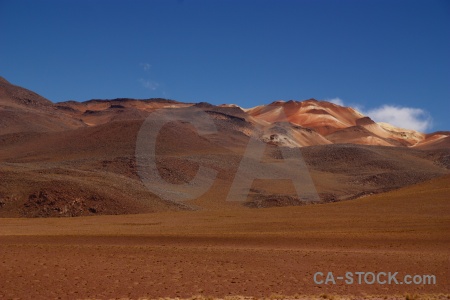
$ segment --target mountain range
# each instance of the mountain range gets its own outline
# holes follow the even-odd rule
[[[303,204],[296,198],[291,181],[278,180],[271,185],[255,179],[246,203],[225,202],[226,194],[230,187],[250,138],[254,138],[266,144],[265,158],[276,161],[281,159],[279,149],[299,148],[322,202],[341,201],[383,192],[448,174],[450,169],[450,132],[423,133],[376,122],[352,108],[313,99],[301,101],[276,101],[269,104],[246,109],[233,104],[214,105],[207,103],[185,103],[167,99],[155,98],[142,100],[125,98],[107,100],[95,99],[83,102],[71,101],[54,103],[31,91],[12,84],[0,76],[0,172],[2,179],[0,187],[0,217],[37,217],[135,213],[170,210],[201,209],[219,209],[238,206],[244,209]],[[174,184],[189,183],[202,165],[217,171],[217,178],[209,191],[196,199],[181,203],[167,201],[147,189],[140,180],[135,154],[137,137],[144,120],[152,117],[153,112],[187,108],[202,110],[215,124],[217,131],[202,137],[189,122],[170,122],[164,126],[158,136],[156,149],[158,170],[163,179]]]

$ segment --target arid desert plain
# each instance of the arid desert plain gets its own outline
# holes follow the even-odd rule
[[[422,133],[377,123],[351,108],[313,99],[302,101],[280,101],[250,109],[243,109],[235,105],[216,106],[205,103],[185,103],[163,99],[123,99],[52,103],[33,92],[0,79],[0,299],[157,299],[162,298],[333,299],[450,299],[450,161],[449,132]],[[160,177],[169,185],[187,187],[202,167],[215,171],[215,178],[206,192],[191,200],[175,202],[158,195],[157,190],[163,191],[168,185],[157,181],[145,185],[139,163],[138,138],[144,121],[157,111],[182,110],[191,107],[209,117],[216,131],[202,135],[187,121],[171,121],[164,125],[156,138],[155,160]],[[266,146],[263,159],[274,171],[290,175],[287,164],[278,169],[276,162],[284,159],[282,154],[300,149],[302,165],[313,183],[319,201],[302,201],[290,180],[254,178],[245,202],[229,201],[227,196],[242,162],[250,139],[255,139]],[[357,282],[357,272],[374,274],[398,272],[398,282]],[[405,275],[432,275],[436,282],[415,284],[400,283]],[[353,284],[340,280],[324,282],[330,271],[335,277],[355,274]],[[251,175],[258,174],[259,157],[250,157],[247,172]]]

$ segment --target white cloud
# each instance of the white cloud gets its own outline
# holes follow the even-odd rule
[[[141,78],[139,81],[144,88],[155,91],[159,86],[160,85],[156,82],[151,80],[145,80]]]
[[[332,103],[333,103],[337,105],[344,106],[344,101],[341,99],[337,97],[335,98],[325,100]]]
[[[412,129],[417,131],[424,132],[432,127],[432,118],[427,112],[422,109],[389,105],[383,105],[383,106],[364,112],[364,114],[370,117],[377,122],[383,122],[391,124],[395,126],[407,129]]]
[[[145,70],[143,71],[148,71],[151,67],[152,66],[148,63],[140,63],[139,65]]]
[[[355,104],[348,105],[377,122],[384,122],[401,128],[414,130],[424,132],[432,127],[432,119],[428,112],[422,109],[418,108],[405,107],[392,105],[383,105],[379,107],[367,110],[364,109],[361,105]],[[342,106],[344,106],[344,102],[341,98],[335,97],[337,98],[327,99],[326,101]]]

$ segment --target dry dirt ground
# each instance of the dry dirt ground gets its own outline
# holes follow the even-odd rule
[[[443,299],[449,296],[449,203],[450,163],[449,132],[438,132],[427,135],[396,129],[388,134],[367,117],[361,118],[351,109],[316,101],[276,103],[260,108],[268,113],[261,118],[237,107],[182,103],[164,99],[137,100],[133,99],[93,100],[80,103],[72,101],[55,104],[33,92],[11,84],[0,76],[0,299],[98,299],[121,298],[127,299],[211,297],[240,299],[259,298],[349,298],[413,299],[424,298]],[[138,159],[148,154],[138,147],[138,135],[147,116],[157,109],[192,106],[202,110],[188,115],[213,120],[217,130],[201,136],[189,122],[181,121],[167,123],[154,138],[157,144],[155,157],[160,175],[173,184],[190,182],[201,166],[217,171],[217,178],[209,191],[196,199],[182,204],[164,200],[145,187],[140,178]],[[301,152],[323,204],[303,206],[289,180],[267,181],[255,180],[246,203],[225,201],[251,135],[267,144],[263,162],[281,162],[281,148],[292,154],[291,150],[276,146],[303,145]],[[433,274],[438,282],[432,285],[352,284],[318,285],[312,280],[315,272],[332,272],[337,276],[359,271],[370,272],[399,272],[399,276]],[[279,105],[298,122],[304,117],[315,124],[279,122]],[[330,118],[330,114],[347,128],[336,128],[321,122]],[[273,173],[288,171],[284,164],[273,164]],[[416,133],[427,143],[410,148],[405,146],[418,141]],[[245,170],[259,173],[253,164]],[[263,123],[268,116],[273,123]],[[250,157],[256,163],[261,157]],[[153,182],[152,187],[162,188]]]
[[[0,299],[129,299],[170,297],[188,298],[196,295],[221,298],[231,296],[267,298],[300,297],[307,300],[313,297],[344,299],[333,295],[347,295],[351,298],[365,299],[380,294],[382,299],[427,299],[446,299],[450,293],[450,183],[448,175],[427,182],[382,194],[340,202],[306,206],[273,208],[184,211],[134,215],[36,219],[10,218],[0,219]],[[360,284],[315,284],[312,276],[317,272],[332,272],[337,276],[357,271],[368,272],[399,272],[400,279],[407,274],[431,274],[436,276],[436,284],[426,285]]]

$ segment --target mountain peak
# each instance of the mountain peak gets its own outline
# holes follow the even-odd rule
[[[45,107],[52,106],[53,104],[51,101],[45,98],[34,92],[22,87],[12,84],[2,77],[0,77],[0,102],[9,106],[22,106]]]
[[[1,76],[0,77],[0,84],[10,84],[6,79]]]
[[[6,133],[24,131],[53,131],[76,128],[86,126],[96,126],[115,121],[146,119],[152,111],[159,109],[167,109],[194,106],[205,110],[219,112],[221,119],[235,117],[264,126],[267,132],[283,137],[280,141],[290,146],[295,145],[307,146],[334,143],[350,143],[355,144],[414,147],[421,145],[428,148],[435,147],[443,147],[447,145],[448,134],[432,134],[426,135],[417,131],[399,128],[388,124],[378,123],[352,108],[313,98],[300,101],[296,100],[278,100],[266,105],[262,105],[247,109],[242,109],[237,105],[225,104],[218,106],[206,102],[192,103],[185,103],[161,98],[145,99],[120,98],[107,100],[95,99],[83,102],[68,101],[55,104],[30,90],[12,84],[0,76],[0,105],[8,108],[0,117],[0,127],[7,128],[0,133]],[[251,124],[246,124],[247,128],[241,130],[246,136],[250,131]],[[288,132],[281,134],[279,130]],[[279,127],[286,126],[283,130]],[[269,141],[273,141],[269,135]]]

